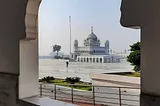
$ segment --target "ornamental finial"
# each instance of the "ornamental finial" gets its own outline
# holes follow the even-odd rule
[[[91,33],[93,33],[93,25],[91,28]]]

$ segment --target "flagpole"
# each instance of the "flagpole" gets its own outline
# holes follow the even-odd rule
[[[69,16],[69,21],[70,33],[70,56],[71,54],[71,16]]]

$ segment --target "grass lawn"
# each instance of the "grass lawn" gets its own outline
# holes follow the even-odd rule
[[[92,85],[90,83],[87,83],[87,82],[82,82],[82,81],[78,82],[75,83],[75,86],[72,87],[76,89],[79,89],[80,90],[92,91]],[[52,82],[53,84],[61,85],[61,86],[71,87],[72,85],[67,85],[67,84],[71,84],[62,79],[55,79],[55,80],[50,80],[49,83],[51,84]],[[42,81],[42,83],[48,83],[46,81]],[[78,85],[81,85],[81,86],[78,86]],[[77,85],[77,86],[76,86]],[[83,86],[84,85],[84,86]]]
[[[140,73],[138,72],[127,72],[125,73],[118,73],[114,74],[117,75],[128,76],[133,77],[140,77]]]

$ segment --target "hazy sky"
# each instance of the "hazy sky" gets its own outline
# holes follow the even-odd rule
[[[121,0],[42,0],[39,13],[39,50],[40,55],[48,55],[51,51],[52,53],[52,49],[51,45],[58,44],[62,46],[62,50],[61,51],[65,53],[69,53],[69,19],[68,19],[71,14],[72,18],[72,43],[75,39],[79,40],[79,45],[83,45],[83,41],[90,33],[91,26],[95,27],[94,28],[94,32],[101,41],[102,45],[106,41],[104,40],[109,40],[110,42],[111,49],[113,49],[117,51],[121,51],[125,49],[129,49],[129,45],[136,42],[140,40],[140,32],[139,30],[124,28],[121,26],[119,22],[120,18],[120,8]],[[72,46],[73,48],[73,43]]]

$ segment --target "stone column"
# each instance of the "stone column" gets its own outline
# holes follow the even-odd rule
[[[20,40],[25,38],[26,35],[25,30],[25,19],[27,3],[28,0],[1,0],[0,3],[0,15],[1,13],[0,20],[0,106],[21,106],[19,105],[18,104],[18,81],[18,77],[20,73],[19,67],[20,62],[19,51],[19,42]]]
[[[141,106],[159,106],[160,104],[160,82],[159,84],[160,78],[160,62],[159,64],[160,56],[160,48],[159,50],[160,42],[160,29],[159,31],[160,25],[160,13],[159,15],[160,7],[160,1],[158,0],[122,0],[122,7],[121,9],[122,13],[121,20],[121,24],[126,27],[135,27],[140,26],[141,28]]]
[[[78,56],[77,61],[80,62],[80,58]]]
[[[160,56],[160,49],[158,49],[160,45],[160,29],[159,31],[160,25],[160,21],[158,20],[150,26],[142,27],[142,33],[141,31],[142,36],[141,37],[142,41],[141,48],[141,83],[141,92],[142,90],[141,97],[142,106],[147,106],[149,103],[150,105],[148,106],[159,106],[160,104],[160,82],[159,84],[160,78],[160,62],[159,64]]]
[[[106,62],[105,61],[105,57],[102,58],[102,63]]]

